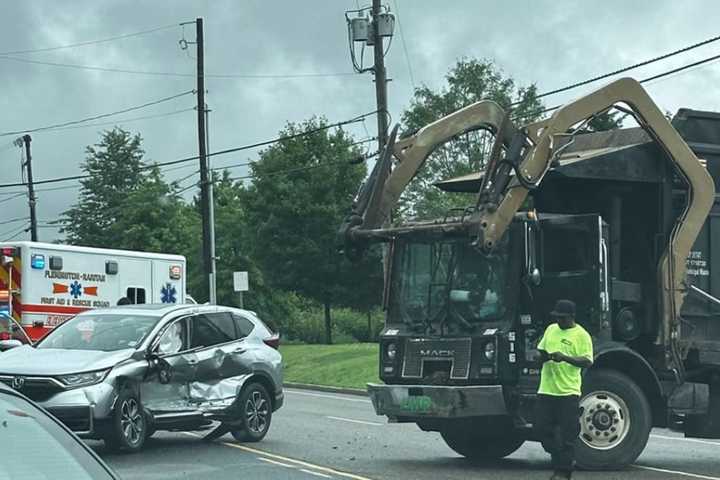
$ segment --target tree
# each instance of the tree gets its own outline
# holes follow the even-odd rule
[[[140,186],[144,177],[141,170],[143,153],[141,146],[142,139],[139,134],[134,135],[118,127],[103,133],[100,143],[86,148],[86,159],[81,168],[89,177],[81,181],[81,188],[78,203],[63,213],[58,223],[63,225],[59,232],[65,234],[67,243],[90,246],[106,247],[113,242],[112,227],[123,212],[123,206],[128,195]]]
[[[110,227],[112,246],[116,248],[151,252],[174,253],[191,251],[197,243],[195,239],[200,235],[200,219],[198,214],[175,193],[175,185],[168,185],[162,178],[158,169],[153,167],[140,181],[139,185],[128,193],[121,205],[121,212],[117,214],[115,223]]]
[[[366,173],[366,166],[349,163],[361,153],[352,146],[353,139],[342,130],[331,132],[317,129],[328,124],[324,119],[314,118],[300,124],[288,124],[280,136],[304,135],[281,141],[261,152],[260,159],[251,166],[253,181],[242,196],[247,232],[252,235],[253,257],[260,267],[265,280],[270,287],[299,293],[323,304],[325,313],[326,342],[331,343],[331,305],[336,304],[349,305],[355,297],[380,299],[381,282],[373,282],[365,272],[360,273],[336,252],[336,231],[351,204],[358,187]],[[380,260],[375,257],[367,260],[369,269],[381,270]]]
[[[402,114],[403,136],[411,133],[459,109],[481,100],[493,100],[509,111],[517,124],[524,124],[538,118],[543,107],[537,96],[536,86],[519,87],[490,61],[463,58],[446,75],[447,86],[436,92],[425,86],[416,89],[410,107]],[[442,217],[452,208],[467,206],[473,199],[465,194],[450,194],[441,192],[434,186],[435,182],[482,170],[492,145],[492,136],[485,132],[478,131],[467,133],[447,143],[433,152],[408,188],[403,196],[400,209],[403,217]]]
[[[67,242],[71,244],[142,251],[185,254],[192,266],[195,260],[187,254],[200,249],[197,240],[200,230],[199,215],[175,193],[176,185],[169,185],[162,179],[159,169],[146,167],[142,160],[144,153],[141,147],[142,138],[119,128],[104,132],[99,143],[86,149],[87,157],[82,167],[89,177],[83,180],[78,202],[61,215],[62,232],[67,234]]]

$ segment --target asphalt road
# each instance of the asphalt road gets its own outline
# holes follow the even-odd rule
[[[286,389],[286,404],[274,417],[270,432],[263,442],[256,444],[238,444],[229,435],[209,444],[192,434],[160,433],[150,439],[144,452],[133,455],[106,454],[100,442],[91,443],[124,480],[185,479],[217,480],[242,478],[251,479],[311,479],[326,478],[364,480],[369,479],[418,479],[423,480],[454,479],[547,479],[550,475],[549,458],[538,444],[528,443],[508,458],[491,465],[472,464],[456,454],[446,446],[438,434],[422,432],[415,425],[387,424],[383,418],[375,416],[369,400],[360,397]],[[576,479],[628,480],[640,478],[649,480],[688,479],[720,480],[720,441],[685,439],[677,434],[663,430],[655,430],[645,451],[634,466],[624,471],[612,472],[578,472]]]

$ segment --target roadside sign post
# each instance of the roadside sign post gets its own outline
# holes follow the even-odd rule
[[[234,291],[239,292],[239,304],[240,308],[244,308],[243,301],[243,292],[249,290],[248,272],[245,271],[241,272],[233,272],[233,281]]]

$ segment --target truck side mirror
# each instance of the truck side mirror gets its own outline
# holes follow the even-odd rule
[[[525,266],[527,278],[533,286],[539,286],[542,280],[542,276],[537,261],[537,238],[538,238],[536,226],[527,222],[525,225]]]
[[[533,285],[538,286],[540,285],[541,281],[541,275],[540,270],[536,267],[535,266],[529,274],[528,277]]]

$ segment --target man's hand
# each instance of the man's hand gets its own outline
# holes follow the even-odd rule
[[[566,361],[566,357],[563,353],[559,352],[552,352],[554,353],[549,353],[549,357],[552,361],[559,362]]]
[[[590,368],[594,362],[589,358],[580,356],[576,357],[566,355],[561,352],[554,352],[548,354],[549,359],[556,362],[565,362],[570,364],[576,367],[583,368]]]
[[[547,351],[540,349],[538,350],[540,363],[544,363],[550,360],[550,357]]]

